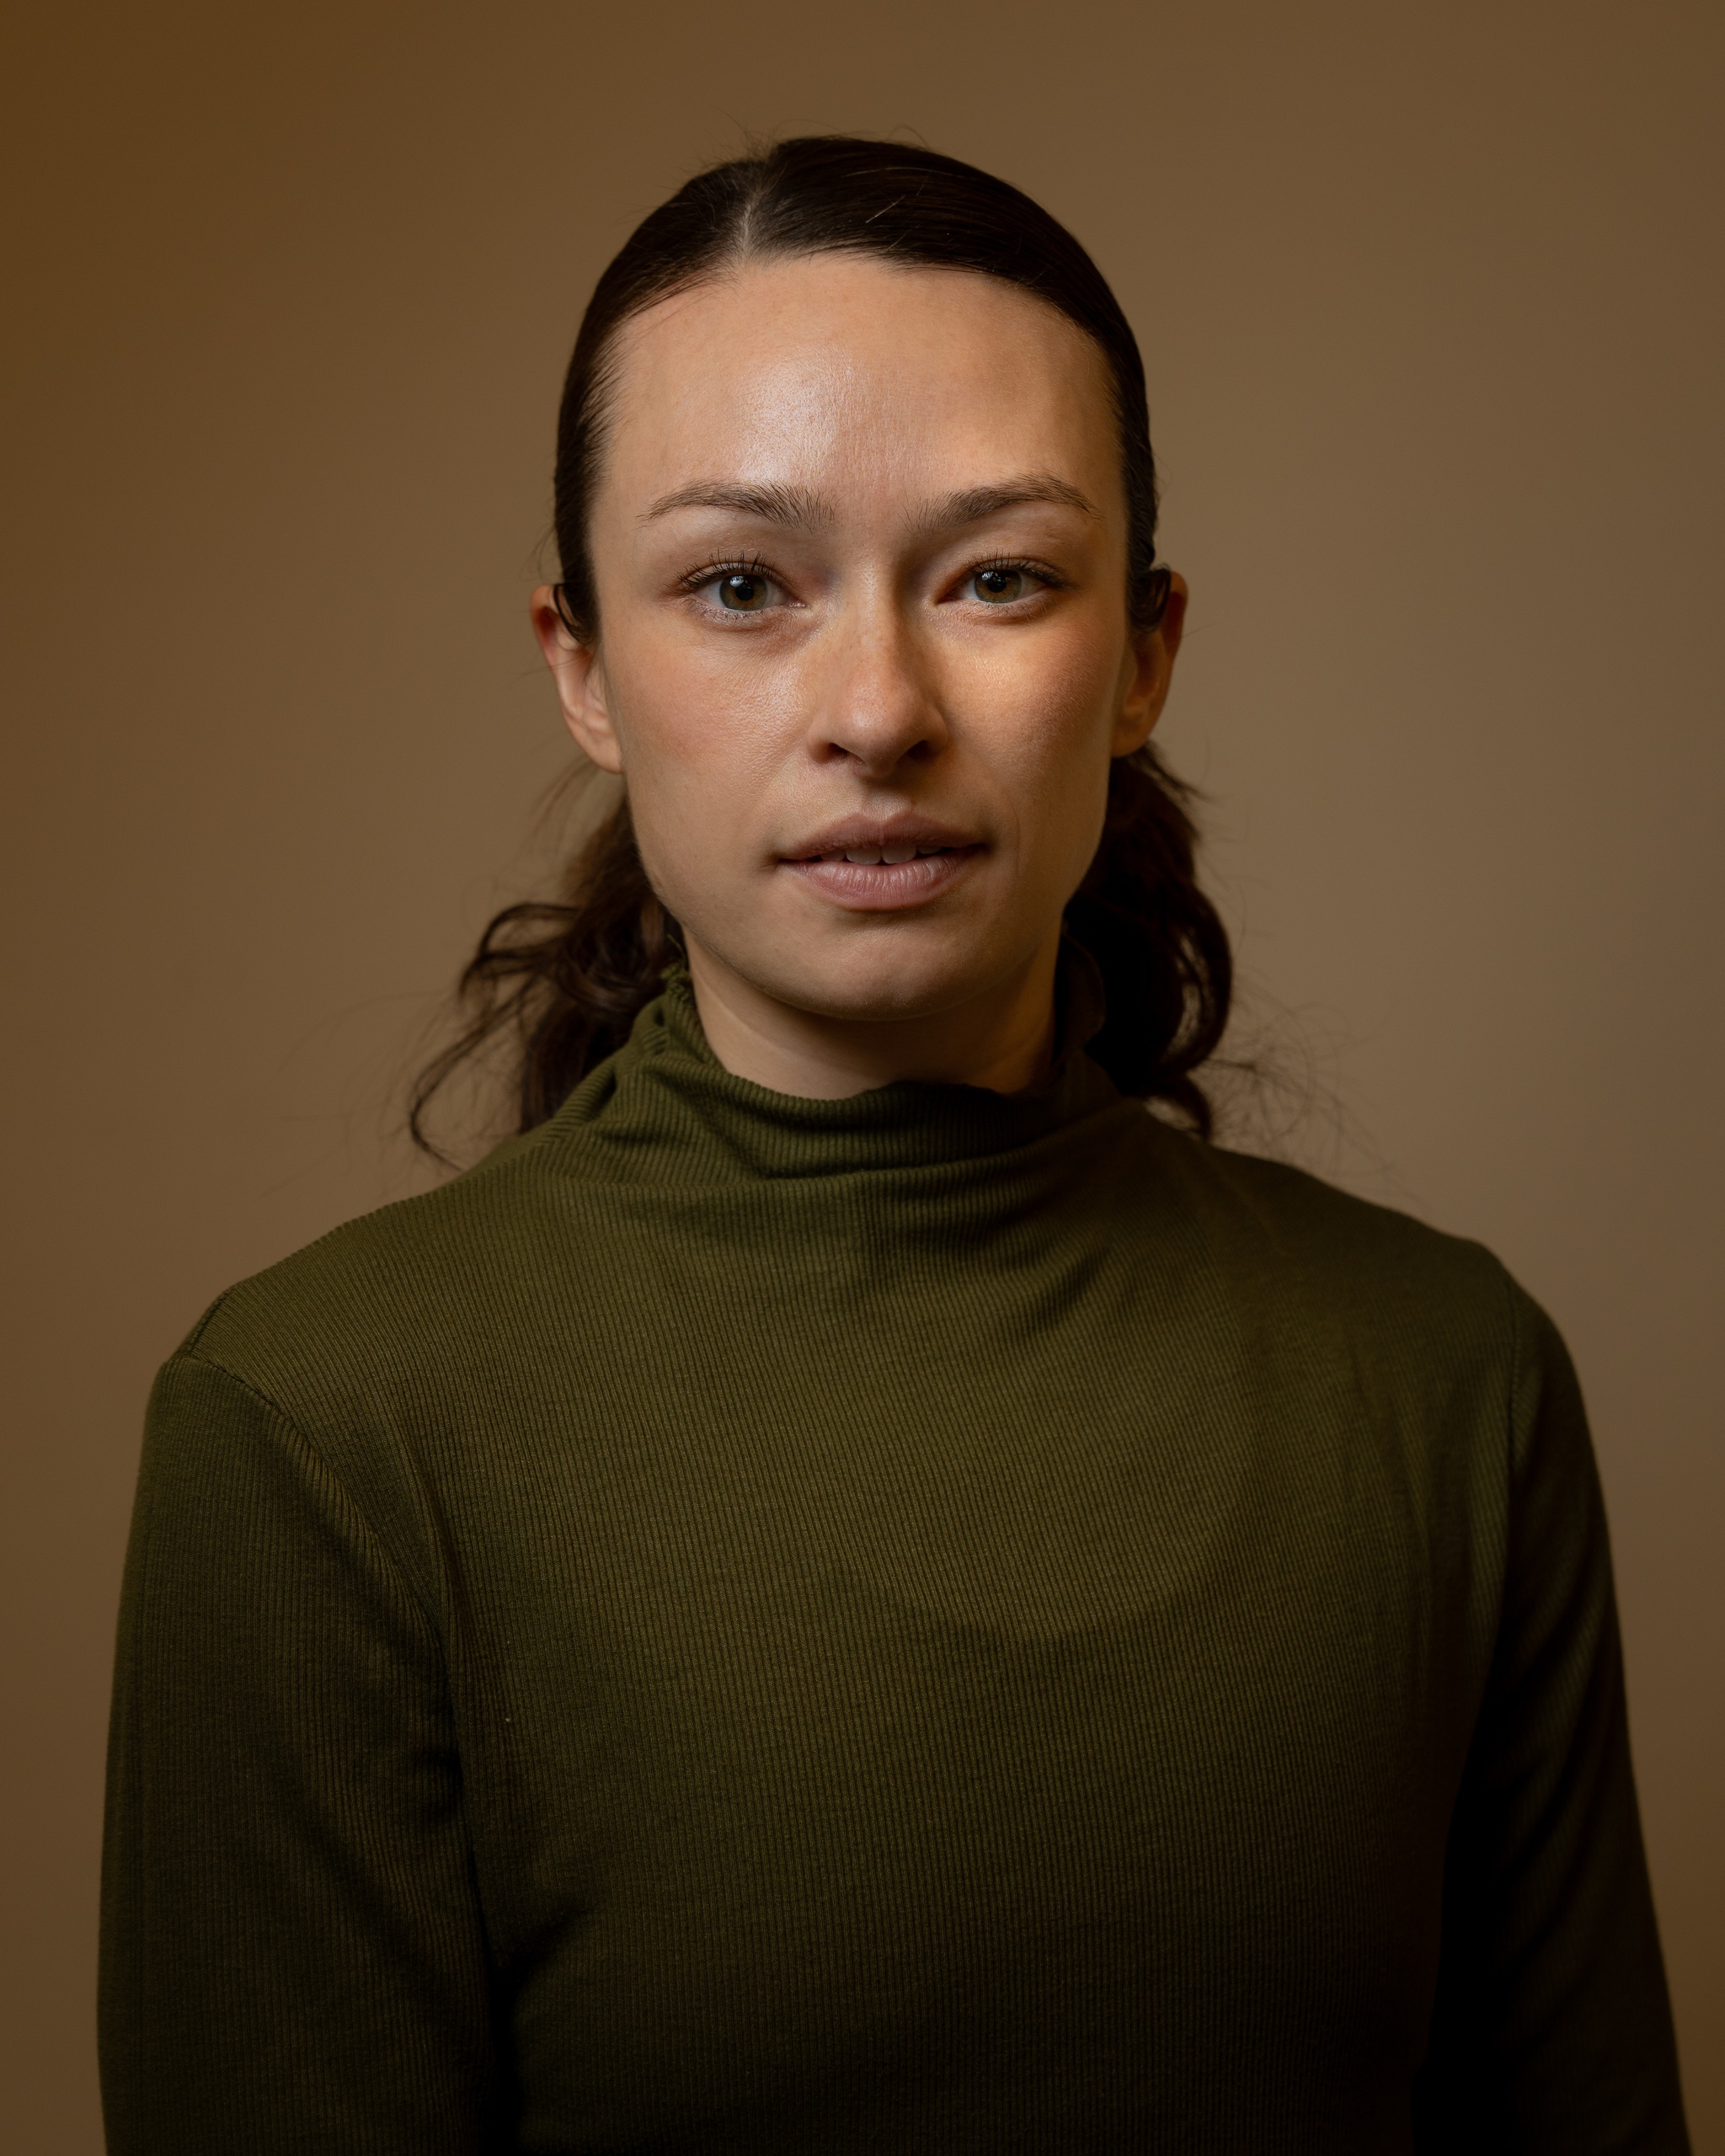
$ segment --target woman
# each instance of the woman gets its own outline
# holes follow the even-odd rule
[[[535,595],[535,620],[575,741],[628,789],[557,905],[504,916],[469,971],[482,1006],[467,1049],[519,1027],[521,1134],[442,1189],[350,1225],[220,1299],[164,1371],[153,1403],[123,1620],[113,1755],[104,2012],[111,2148],[129,2151],[1054,2150],[1674,2152],[1686,2146],[1630,1769],[1605,1527],[1574,1378],[1551,1326],[1484,1251],[1209,1142],[1198,1070],[1225,1022],[1229,969],[1178,792],[1147,747],[1178,648],[1185,587],[1155,563],[1156,488],[1139,355],[1108,289],[1073,239],[1010,187],[921,150],[810,139],[706,173],[645,221],[600,282],[569,371],[557,466],[562,584]]]

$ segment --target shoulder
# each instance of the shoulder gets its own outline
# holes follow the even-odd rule
[[[1151,1148],[1156,1177],[1167,1200],[1235,1294],[1319,1335],[1375,1343],[1391,1354],[1484,1355],[1509,1368],[1549,1324],[1495,1256],[1477,1241],[1439,1230],[1404,1212],[1349,1193],[1298,1167],[1204,1143],[1158,1125]]]
[[[584,1244],[579,1205],[569,1203],[580,1182],[558,1171],[543,1130],[502,1145],[474,1167],[441,1186],[357,1217],[222,1293],[194,1326],[177,1356],[225,1370],[289,1419],[312,1428],[338,1400],[350,1411],[370,1400],[399,1399],[444,1360],[468,1360],[482,1348],[512,1283],[544,1273],[547,1244],[556,1244],[566,1273]]]
[[[1514,1491],[1573,1519],[1588,1517],[1597,1491],[1584,1408],[1571,1358],[1552,1321],[1491,1251],[1477,1241],[1439,1230],[1402,1211],[1359,1198],[1287,1165],[1216,1148],[1163,1128],[1153,1145],[1157,1173],[1187,1230],[1210,1364],[1306,1433],[1322,1426],[1396,1460],[1406,1488],[1450,1491],[1456,1534],[1501,1546]]]

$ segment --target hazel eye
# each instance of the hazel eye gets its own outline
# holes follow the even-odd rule
[[[990,566],[975,572],[969,581],[975,595],[988,603],[998,605],[1012,603],[1025,595],[1030,580],[1025,572],[1008,566]]]
[[[728,573],[714,579],[709,589],[715,594],[718,604],[729,611],[760,611],[766,605],[772,588],[769,578],[756,573],[740,571]]]
[[[702,606],[738,615],[778,612],[795,603],[776,575],[758,562],[740,559],[709,565],[684,578],[682,589],[687,597],[699,601]]]

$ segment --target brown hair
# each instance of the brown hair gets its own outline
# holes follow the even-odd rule
[[[1153,628],[1166,606],[1169,573],[1155,563],[1158,494],[1142,365],[1134,334],[1108,286],[1077,240],[1027,195],[982,171],[918,147],[842,137],[800,137],[698,174],[638,227],[600,279],[582,322],[563,392],[555,471],[555,528],[562,571],[557,604],[572,632],[590,643],[600,627],[587,537],[588,510],[603,451],[617,332],[636,313],[741,261],[830,252],[869,253],[900,264],[981,273],[1028,289],[1063,313],[1096,342],[1110,371],[1127,500],[1129,606],[1135,626]],[[511,905],[492,919],[459,982],[466,1027],[422,1075],[413,1093],[409,1128],[428,1150],[425,1116],[433,1096],[461,1065],[501,1038],[514,1043],[515,1127],[525,1132],[548,1118],[581,1077],[622,1044],[679,949],[677,926],[648,884],[624,800],[568,865],[558,899]],[[1203,1135],[1210,1130],[1210,1107],[1194,1075],[1218,1046],[1228,1017],[1232,963],[1225,928],[1196,881],[1189,791],[1147,746],[1112,766],[1103,835],[1089,872],[1067,908],[1067,926],[1097,961],[1107,988],[1107,1020],[1090,1049],[1124,1093],[1163,1104]]]

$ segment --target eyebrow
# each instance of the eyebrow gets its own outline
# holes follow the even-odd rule
[[[684,508],[710,508],[750,516],[780,525],[813,525],[833,520],[832,507],[807,488],[775,484],[752,486],[702,480],[658,498],[644,515],[644,522]]]
[[[932,507],[921,520],[929,528],[947,528],[980,521],[1003,510],[1026,504],[1041,503],[1071,508],[1092,517],[1097,514],[1094,505],[1078,488],[1049,473],[1028,473],[992,484],[959,491]]]
[[[749,516],[781,526],[829,524],[836,519],[832,505],[808,488],[779,484],[754,486],[701,480],[656,499],[642,518],[646,522],[684,508],[708,508]],[[981,521],[1007,509],[1039,502],[1070,508],[1092,517],[1098,512],[1080,489],[1049,473],[1028,473],[994,483],[959,491],[932,504],[917,520],[925,530],[948,529]]]

